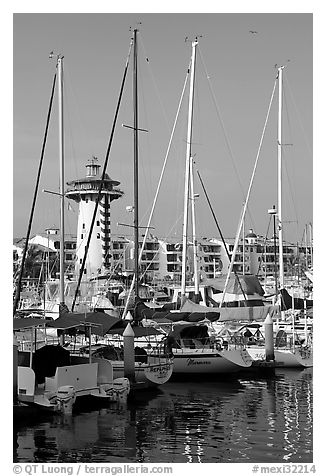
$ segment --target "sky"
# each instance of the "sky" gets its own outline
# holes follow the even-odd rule
[[[283,147],[283,216],[285,241],[302,241],[305,224],[312,223],[313,159],[312,153],[313,33],[313,14],[307,13],[76,13],[15,13],[13,17],[13,237],[26,235],[56,61],[48,59],[51,51],[64,55],[65,163],[65,181],[85,176],[87,159],[95,155],[103,165],[123,73],[133,28],[139,28],[139,126],[149,131],[139,135],[139,154],[140,219],[145,226],[167,149],[191,54],[191,40],[199,36],[196,75],[193,130],[193,152],[196,164],[225,237],[235,237],[242,205],[246,196],[277,72],[275,65],[284,65],[283,142],[290,145]],[[182,217],[188,91],[187,85],[153,220],[153,234],[161,237],[180,236],[182,231]],[[122,235],[130,234],[130,228],[117,226],[117,222],[132,223],[126,207],[133,204],[133,135],[122,124],[132,124],[132,65],[131,61],[107,171],[112,178],[120,181],[125,196],[112,204],[112,232]],[[245,222],[246,231],[253,228],[257,234],[266,236],[269,220],[267,210],[277,203],[277,94],[276,90],[259,159]],[[59,177],[57,106],[55,98],[44,161],[40,189],[58,191]],[[39,191],[32,230],[32,235],[59,224],[59,206],[57,197]],[[195,173],[195,191],[200,195],[196,202],[196,222],[198,237],[220,236]],[[73,210],[66,214],[66,232],[76,233],[77,203],[71,203]]]

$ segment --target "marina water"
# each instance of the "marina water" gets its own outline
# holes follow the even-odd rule
[[[298,370],[285,370],[276,370],[275,375],[268,377],[241,377],[230,380],[191,382],[168,382],[157,392],[142,398],[135,403],[65,416],[52,416],[14,425],[14,461],[20,463],[26,462],[35,463],[192,463],[251,463],[255,462],[278,463],[309,463],[313,461],[313,404],[312,369]]]

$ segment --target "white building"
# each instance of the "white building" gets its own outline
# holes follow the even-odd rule
[[[75,200],[79,205],[77,231],[76,262],[75,271],[78,276],[84,257],[85,249],[90,231],[99,190],[101,186],[101,193],[100,200],[96,215],[88,251],[85,265],[84,274],[86,279],[94,277],[105,272],[110,269],[111,247],[110,207],[112,201],[121,197],[124,193],[115,187],[120,184],[120,182],[112,180],[106,173],[101,185],[101,176],[99,172],[100,166],[96,157],[94,157],[88,161],[86,166],[87,172],[85,178],[75,180],[68,183],[69,188],[66,193],[67,198]]]

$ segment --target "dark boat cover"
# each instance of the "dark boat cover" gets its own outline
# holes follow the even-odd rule
[[[281,310],[284,311],[290,309],[303,310],[304,308],[304,302],[305,300],[301,298],[294,298],[290,295],[286,289],[282,289],[280,290],[281,298]],[[307,298],[306,302],[306,305],[307,309],[313,307],[313,300],[309,300]],[[294,308],[293,306],[294,303]]]

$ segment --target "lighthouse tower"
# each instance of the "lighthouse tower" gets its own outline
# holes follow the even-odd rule
[[[109,269],[110,265],[110,207],[112,201],[119,198],[123,195],[122,191],[116,188],[121,183],[111,179],[106,173],[105,175],[101,192],[100,202],[98,207],[85,265],[84,274],[86,279],[97,276]],[[92,157],[86,165],[87,172],[85,178],[72,181],[67,183],[69,188],[66,192],[66,197],[76,201],[79,205],[77,231],[76,260],[75,272],[78,276],[84,255],[97,198],[101,182],[100,166],[96,157]]]

